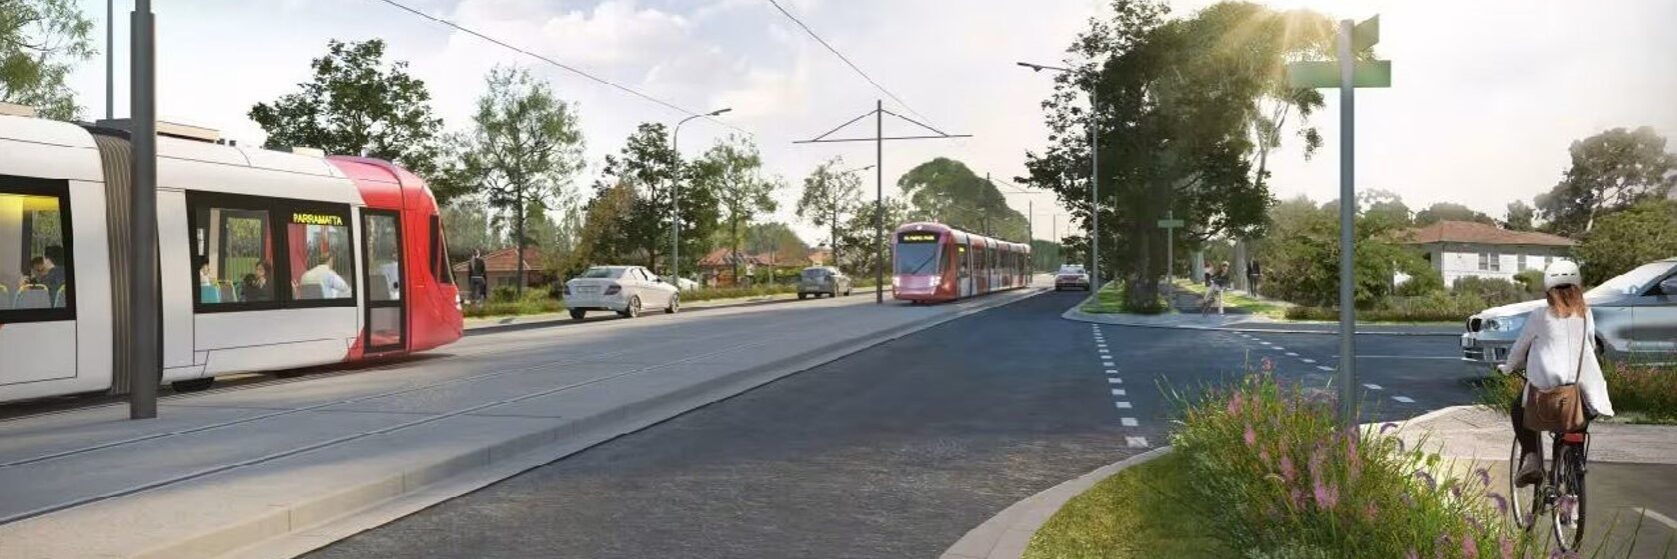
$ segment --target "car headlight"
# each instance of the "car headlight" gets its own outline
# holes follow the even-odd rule
[[[1504,332],[1518,331],[1523,327],[1526,317],[1524,316],[1511,316],[1507,317],[1502,317],[1485,319],[1483,329],[1487,331]]]

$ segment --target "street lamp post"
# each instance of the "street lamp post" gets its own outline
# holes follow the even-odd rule
[[[1099,266],[1098,233],[1098,154],[1099,150],[1098,135],[1098,97],[1095,89],[1091,85],[1090,96],[1090,139],[1091,189],[1090,200],[1091,204],[1089,237],[1090,245],[1090,277],[1091,285],[1098,289],[1101,285]],[[1072,69],[1018,61],[1017,65],[1031,69],[1036,72],[1047,70],[1063,73],[1074,73]]]
[[[838,216],[838,204],[832,204],[830,208],[831,214],[829,221],[829,237],[830,249],[832,256],[832,264],[835,268],[839,266],[839,252],[836,231]],[[841,176],[869,170],[874,168],[877,164],[870,164],[862,167],[841,171],[833,174]],[[824,190],[826,185],[822,184]],[[823,175],[822,180],[826,180]]]
[[[680,290],[679,259],[679,238],[680,226],[679,201],[679,181],[675,175],[678,168],[672,170],[671,184],[672,220],[672,249],[670,255],[670,261],[669,272],[672,284]],[[679,132],[682,125],[693,119],[707,117],[714,117],[729,112],[732,108],[723,108],[708,113],[692,115],[678,121],[672,132],[671,149],[677,159],[675,165],[679,166]]]

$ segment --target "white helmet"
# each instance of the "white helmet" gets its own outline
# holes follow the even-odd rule
[[[1544,273],[1544,289],[1546,290],[1565,285],[1582,286],[1582,280],[1579,267],[1575,262],[1568,260],[1557,260],[1548,265]]]

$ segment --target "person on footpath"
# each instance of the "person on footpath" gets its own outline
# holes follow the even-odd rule
[[[1543,456],[1537,428],[1553,429],[1554,426],[1529,425],[1528,407],[1548,408],[1570,397],[1572,406],[1583,404],[1581,423],[1572,430],[1585,431],[1591,418],[1614,416],[1601,367],[1594,354],[1595,326],[1583,294],[1581,274],[1576,263],[1562,260],[1549,264],[1544,273],[1546,306],[1534,310],[1527,316],[1524,327],[1499,370],[1508,375],[1524,368],[1526,382],[1511,406],[1511,422],[1522,456],[1515,478],[1517,486],[1526,486],[1541,482],[1543,475]]]
[[[1246,273],[1248,284],[1249,294],[1256,296],[1258,293],[1259,285],[1262,275],[1261,267],[1257,259],[1253,259],[1248,262]]]
[[[487,279],[486,264],[480,249],[475,249],[468,265],[468,273],[470,286],[474,301],[480,304],[487,299],[488,284]]]

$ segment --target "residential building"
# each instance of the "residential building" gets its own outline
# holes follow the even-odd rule
[[[1446,285],[1453,285],[1457,279],[1464,277],[1498,278],[1512,280],[1514,275],[1524,270],[1543,270],[1552,260],[1567,257],[1577,241],[1548,233],[1515,231],[1484,223],[1461,221],[1440,221],[1427,226],[1406,231],[1403,242],[1422,251],[1424,256],[1441,275]]]
[[[507,248],[483,254],[488,286],[492,289],[496,287],[513,287],[517,285],[517,248]],[[552,273],[547,269],[537,248],[533,247],[526,247],[524,252],[525,268],[525,282],[527,287],[545,285],[553,280]],[[456,281],[463,285],[468,285],[470,260],[457,263],[453,267]]]

